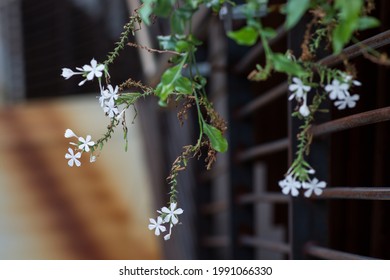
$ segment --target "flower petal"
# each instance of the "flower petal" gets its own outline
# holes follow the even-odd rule
[[[169,208],[168,210],[168,208],[164,206],[165,207],[161,208],[161,211],[164,213],[169,214],[171,212]]]
[[[66,129],[65,133],[64,134],[65,138],[76,137],[78,136],[70,129]]]

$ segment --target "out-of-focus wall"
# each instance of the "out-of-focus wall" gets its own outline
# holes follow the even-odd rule
[[[109,120],[102,111],[94,95],[81,98],[64,98],[53,101],[39,101],[0,109],[0,259],[160,259],[159,241],[147,227],[152,211],[151,190],[143,150],[143,142],[138,124],[129,124],[129,150],[125,154],[122,130],[118,130],[114,137],[105,147],[95,163],[89,163],[89,155],[83,155],[82,167],[69,167],[64,157],[71,139],[64,138],[64,130],[69,127],[77,134],[84,137],[89,133],[96,141],[105,131],[105,125]],[[129,111],[129,120],[134,112]]]

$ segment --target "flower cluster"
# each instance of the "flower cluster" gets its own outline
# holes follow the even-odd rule
[[[80,75],[85,78],[77,85],[81,86],[85,84],[85,82],[94,80],[95,76],[98,79],[100,91],[99,102],[105,114],[112,119],[119,120],[123,115],[126,108],[120,112],[116,104],[116,100],[119,98],[118,87],[108,84],[106,89],[102,84],[103,73],[109,76],[106,66],[103,64],[99,64],[95,59],[91,59],[90,65],[85,65],[82,67],[75,67],[80,72],[76,72],[68,68],[62,68],[62,72],[61,76],[68,79],[75,75]],[[90,162],[94,162],[97,158],[93,154],[97,145],[94,141],[91,141],[92,136],[88,135],[85,139],[74,134],[72,130],[67,129],[65,133],[65,138],[75,137],[78,139],[78,143],[69,142],[70,144],[77,147],[76,152],[70,148],[68,149],[68,153],[66,153],[65,158],[68,159],[68,165],[72,167],[75,164],[78,168],[81,164],[79,160],[83,152],[90,152],[91,150]]]
[[[95,162],[97,157],[93,155],[93,154],[95,143],[90,135],[87,135],[86,138],[80,137],[75,134],[71,129],[67,129],[64,134],[65,138],[70,138],[75,137],[78,141],[77,143],[71,142],[69,143],[77,148],[74,149],[78,152],[75,154],[73,149],[69,147],[68,149],[68,153],[65,154],[65,158],[68,159],[68,165],[72,168],[75,164],[77,167],[81,166],[81,162],[79,160],[81,157],[82,153],[86,152],[90,152],[90,162]]]
[[[355,94],[356,95],[350,95],[349,90],[351,85],[358,86],[362,84],[356,80],[352,80],[352,76],[347,74],[343,73],[341,79],[341,81],[337,79],[333,79],[331,84],[325,85],[325,91],[329,93],[329,98],[332,100],[337,100],[333,103],[339,110],[343,110],[347,107],[352,108],[356,106],[356,103],[359,99],[359,95]]]
[[[108,117],[113,118],[120,119],[124,113],[125,109],[123,109],[120,113],[115,101],[119,98],[118,90],[118,86],[114,86],[110,84],[108,84],[106,89],[102,84],[101,79],[104,72],[108,77],[109,74],[104,64],[98,64],[96,60],[92,59],[89,65],[85,65],[81,68],[82,67],[76,67],[77,71],[78,70],[82,72],[75,72],[68,68],[62,68],[62,76],[66,79],[68,79],[74,75],[81,75],[86,78],[80,82],[78,86],[82,86],[86,81],[93,81],[94,77],[98,78],[99,85],[100,91],[99,102],[104,112]]]
[[[314,178],[310,180],[301,182],[293,175],[292,174],[288,174],[285,178],[284,180],[279,181],[279,185],[282,189],[282,193],[286,195],[290,194],[293,196],[298,196],[299,194],[299,189],[305,189],[304,196],[306,197],[310,197],[313,193],[318,196],[322,194],[323,190],[326,186],[326,184],[324,181],[320,181],[316,178]]]
[[[127,133],[127,128],[125,128],[125,120],[124,116],[125,110],[137,100],[142,95],[138,93],[119,93],[119,87],[108,84],[106,86],[102,85],[102,81],[103,73],[109,77],[106,65],[98,64],[96,60],[92,59],[89,65],[75,68],[80,72],[76,72],[68,68],[62,68],[62,75],[66,80],[75,75],[80,75],[85,78],[79,84],[81,87],[86,81],[91,81],[96,77],[99,83],[100,95],[98,97],[99,103],[105,114],[111,119],[111,123],[108,128],[108,132],[100,139],[96,142],[92,141],[92,137],[88,134],[85,138],[77,136],[70,128],[65,131],[65,138],[76,138],[78,142],[69,142],[75,149],[69,148],[65,156],[68,161],[69,166],[81,166],[80,158],[84,152],[90,153],[90,162],[96,162],[96,157],[94,154],[97,148],[110,138],[114,127],[118,124],[120,119],[123,117],[124,132]],[[178,215],[182,214],[183,210],[177,207],[177,202],[171,202],[169,207],[164,207],[157,211],[160,215],[156,219],[150,219],[149,229],[154,231],[156,235],[160,235],[160,233],[168,230],[163,224],[167,223],[169,227],[169,232],[164,237],[165,240],[169,240],[174,226],[178,224]],[[124,105],[124,108],[120,110],[117,106]]]
[[[162,233],[163,233],[167,230],[165,226],[162,224],[167,223],[168,223],[169,229],[169,233],[164,236],[164,240],[169,240],[171,236],[173,226],[177,225],[179,221],[178,219],[178,215],[182,214],[184,212],[181,208],[177,208],[177,203],[173,202],[169,204],[169,208],[167,207],[162,207],[161,210],[156,211],[161,215],[158,216],[156,220],[152,218],[149,219],[150,223],[148,227],[150,231],[151,230],[154,230],[155,235],[158,236]]]
[[[326,183],[315,178],[309,178],[316,172],[304,159],[304,155],[307,151],[307,147],[310,142],[310,136],[307,135],[313,115],[318,108],[319,104],[309,106],[307,97],[313,85],[309,85],[297,77],[293,77],[289,89],[291,93],[289,100],[295,99],[299,104],[298,114],[306,121],[302,127],[302,131],[298,136],[298,147],[297,156],[287,173],[284,179],[278,182],[283,194],[290,194],[298,197],[300,188],[305,190],[304,197],[310,197],[313,193],[318,196],[322,194],[323,190],[326,186]],[[356,106],[356,103],[359,99],[359,94],[351,95],[349,91],[352,86],[361,86],[360,82],[352,79],[352,76],[340,71],[333,72],[331,83],[324,86],[324,96],[327,96],[330,100],[335,101],[334,104],[340,111],[346,108],[352,108]]]
[[[333,79],[331,83],[325,86],[324,89],[328,95],[331,100],[335,100],[334,105],[340,110],[347,108],[352,108],[356,106],[356,103],[359,99],[359,95],[350,95],[349,91],[351,86],[352,85],[356,86],[360,86],[361,84],[358,80],[353,80],[351,76],[345,73],[341,73],[339,77]],[[310,110],[307,104],[307,93],[311,90],[311,86],[307,85],[300,79],[296,77],[292,77],[292,82],[289,86],[289,90],[291,93],[289,100],[295,99],[300,103],[299,112],[301,116],[306,117],[310,116]]]

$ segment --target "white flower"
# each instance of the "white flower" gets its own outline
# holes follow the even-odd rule
[[[119,112],[118,108],[115,105],[113,100],[109,100],[111,101],[105,102],[105,105],[103,109],[106,114],[108,114],[109,117],[112,118],[118,114]]]
[[[104,108],[105,104],[106,101],[108,97],[107,96],[107,90],[104,90],[102,87],[101,91],[101,95],[99,97],[99,102],[101,107]]]
[[[118,86],[115,87],[115,90],[112,85],[109,84],[107,87],[108,90],[105,91],[105,98],[109,99],[110,100],[117,100],[119,96],[117,93],[118,93]]]
[[[291,195],[294,196],[298,196],[299,192],[299,191],[297,190],[301,188],[301,184],[300,182],[295,180],[295,178],[293,178],[291,174],[289,175],[287,175],[284,180],[280,181],[279,180],[279,185],[282,189],[283,194],[288,195],[291,191]]]
[[[84,83],[88,80],[86,79],[82,80],[78,85],[80,86],[84,85]]]
[[[96,162],[96,156],[95,156],[91,154],[90,157],[90,163]]]
[[[165,222],[170,222],[175,225],[176,223],[177,225],[178,221],[177,215],[179,215],[183,213],[184,211],[180,208],[176,209],[177,205],[177,203],[172,203],[171,202],[169,210],[166,206],[161,209],[162,213],[166,214],[164,221]]]
[[[103,73],[102,72],[104,69],[105,68],[103,64],[99,64],[98,66],[96,59],[92,59],[90,63],[92,64],[90,65],[85,65],[84,64],[83,69],[85,72],[89,72],[87,75],[87,80],[94,80],[92,79],[96,76],[98,78],[102,77]]]
[[[74,155],[74,151],[70,148],[68,148],[68,153],[66,153],[65,158],[68,159],[69,159],[68,164],[71,168],[75,163],[78,168],[81,164],[79,160],[77,160],[81,157],[81,153],[79,152],[75,154]]]
[[[79,149],[86,151],[84,152],[89,152],[90,148],[88,147],[91,146],[91,147],[95,145],[94,141],[91,141],[91,136],[89,135],[88,134],[85,140],[83,137],[79,137],[78,140],[82,143],[79,145]]]
[[[306,117],[310,115],[310,111],[307,105],[307,97],[306,92],[303,96],[303,102],[299,109],[299,113],[304,117]]]
[[[70,129],[66,129],[65,134],[64,133],[65,138],[69,138],[74,137],[78,138],[78,136]]]
[[[311,196],[313,192],[318,196],[322,194],[323,190],[326,186],[326,184],[324,181],[318,182],[320,181],[316,178],[315,178],[308,182],[303,182],[302,185],[303,189],[306,189],[305,194],[304,192],[305,197],[309,197]]]
[[[352,80],[352,76],[346,73],[343,73],[341,74],[343,79],[345,82],[346,83],[350,83],[348,82],[352,81],[352,84],[356,86],[360,86],[362,85],[360,81],[354,80]]]
[[[157,218],[157,222],[156,220],[151,218],[149,219],[150,223],[148,227],[150,231],[151,230],[155,229],[155,235],[158,236],[160,235],[160,232],[165,232],[166,230],[165,226],[161,225],[163,222],[162,218],[160,216]]]
[[[166,241],[170,239],[172,231],[173,224],[171,222],[169,232],[168,234],[164,236],[164,240]]]
[[[78,75],[83,73],[79,72],[75,72],[68,68],[62,68],[62,72],[61,76],[65,78],[66,79],[68,79],[74,75]]]
[[[356,102],[359,100],[360,96],[356,94],[351,96],[349,95],[348,95],[343,99],[336,101],[335,101],[334,105],[337,106],[338,109],[341,110],[345,109],[346,107],[351,108],[355,107],[356,106]]]
[[[295,97],[298,101],[299,100],[303,97],[304,93],[309,92],[311,89],[311,87],[303,84],[302,80],[296,77],[293,77],[292,79],[294,83],[289,85],[289,92],[290,90],[293,94],[290,95],[289,100],[291,100]]]
[[[304,117],[305,117],[309,116],[310,112],[310,111],[307,105],[305,104],[303,104],[299,109],[300,114]]]
[[[333,79],[332,84],[326,85],[325,89],[329,94],[330,92],[329,97],[331,100],[338,99],[343,99],[350,94],[349,93],[348,91],[349,89],[349,84],[347,83],[340,83],[340,81],[336,79]]]
[[[118,120],[118,121],[122,119],[123,115],[125,114],[126,108],[124,109],[116,116],[116,120]]]

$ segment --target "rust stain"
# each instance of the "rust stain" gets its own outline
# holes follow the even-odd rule
[[[158,249],[150,245],[143,231],[139,229],[129,207],[115,188],[111,188],[114,182],[100,165],[82,169],[68,168],[64,156],[68,146],[63,136],[66,121],[51,102],[30,106],[21,106],[4,109],[0,111],[0,128],[7,133],[0,141],[0,145],[7,147],[4,152],[8,160],[7,165],[22,186],[19,191],[28,192],[35,201],[30,207],[39,207],[41,212],[46,211],[50,217],[47,230],[61,234],[62,250],[67,251],[66,258],[81,259],[154,259],[159,258]]]

